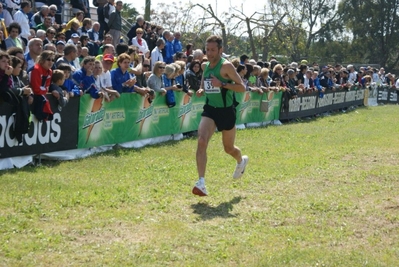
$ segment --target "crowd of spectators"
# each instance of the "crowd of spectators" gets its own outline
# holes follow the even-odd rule
[[[32,12],[32,3],[28,1],[20,3],[17,7],[0,2],[0,100],[9,103],[17,114],[15,126],[18,141],[28,130],[30,110],[38,120],[51,120],[54,112],[49,105],[48,96],[52,94],[58,101],[58,111],[66,106],[70,98],[88,94],[95,99],[102,98],[106,101],[114,101],[123,93],[136,93],[148,98],[149,103],[156,95],[154,91],[166,96],[166,105],[171,108],[176,104],[174,100],[175,91],[191,95],[199,89],[204,64],[207,60],[203,50],[197,49],[191,44],[182,45],[180,32],[171,32],[158,25],[154,25],[144,20],[143,16],[138,16],[136,22],[127,34],[128,38],[127,43],[120,40],[120,13],[123,3],[119,0],[97,0],[98,21],[91,21],[87,0],[72,0],[71,4],[76,13],[74,18],[64,23],[62,19],[63,0],[57,0],[35,2],[36,12]],[[365,86],[371,82],[386,83],[395,87],[395,77],[384,72],[383,68],[378,70],[364,66],[357,71],[351,64],[345,68],[340,65],[319,67],[316,63],[309,65],[307,61],[285,65],[272,58],[267,62],[257,62],[245,55],[234,59],[223,53],[223,57],[229,59],[236,67],[248,90],[261,93],[273,90],[284,90],[291,99],[299,94],[317,91],[322,95],[326,89],[347,89],[354,85]]]

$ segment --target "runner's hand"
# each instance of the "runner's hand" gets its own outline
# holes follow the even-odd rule
[[[222,82],[213,75],[211,75],[212,79],[211,80],[212,86],[217,87],[222,87]]]
[[[199,97],[203,96],[204,92],[204,89],[199,89],[196,93],[197,97]]]

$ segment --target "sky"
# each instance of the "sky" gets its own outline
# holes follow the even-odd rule
[[[252,1],[238,0],[200,0],[202,1],[194,0],[171,0],[177,3],[181,2],[182,6],[187,6],[190,2],[194,4],[199,3],[206,7],[210,4],[214,10],[217,14],[221,14],[224,12],[229,12],[229,7],[231,6],[235,7],[243,12],[246,16],[250,16],[256,11],[263,11],[265,5],[267,1],[263,0]],[[144,14],[144,8],[146,0],[124,0],[124,2],[132,4],[132,6],[136,8],[140,13]],[[159,3],[165,3],[165,0],[151,0],[151,9],[156,9]]]

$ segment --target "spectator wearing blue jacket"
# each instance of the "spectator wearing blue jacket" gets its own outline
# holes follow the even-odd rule
[[[74,72],[73,76],[72,74],[72,79],[75,84],[76,85],[85,93],[87,93],[91,95],[91,97],[97,99],[103,96],[103,92],[99,91],[95,84],[95,79],[93,75],[95,58],[96,57],[90,56],[83,58],[82,64],[82,68]]]
[[[173,63],[173,56],[175,52],[174,51],[173,44],[172,42],[174,37],[173,36],[169,31],[164,31],[163,33],[163,37],[165,41],[165,46],[162,52],[164,62],[168,64]]]
[[[112,70],[111,73],[112,88],[120,93],[134,93],[136,92],[143,96],[149,93],[150,89],[140,87],[135,85],[137,80],[134,74],[129,73],[130,62],[131,60],[130,56],[126,53],[121,53],[118,57],[117,61],[118,67]]]
[[[174,53],[182,52],[182,44],[180,40],[181,36],[181,33],[179,32],[175,32],[174,34],[174,38],[172,42],[174,50]]]
[[[324,96],[325,89],[321,86],[320,82],[320,78],[318,76],[319,73],[316,71],[314,71],[313,74],[313,79],[314,87],[319,93],[319,97],[321,98],[325,97]]]

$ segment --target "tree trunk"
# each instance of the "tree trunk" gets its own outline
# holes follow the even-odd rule
[[[262,55],[262,61],[267,61],[269,49],[268,42],[268,38],[266,34],[266,33],[265,31],[265,35],[262,39],[262,44],[263,48]]]
[[[257,62],[258,58],[258,53],[257,55],[256,50],[253,38],[251,26],[250,28],[250,19],[248,18],[245,19],[246,21],[247,28],[249,39],[252,55],[252,58],[256,60]]]
[[[221,25],[222,34],[223,46],[223,50],[227,55],[228,53],[228,46],[227,42],[228,42],[227,34],[225,26],[222,22],[220,25]]]
[[[150,15],[151,13],[151,0],[145,0],[145,12],[144,17],[145,21],[151,21]]]

